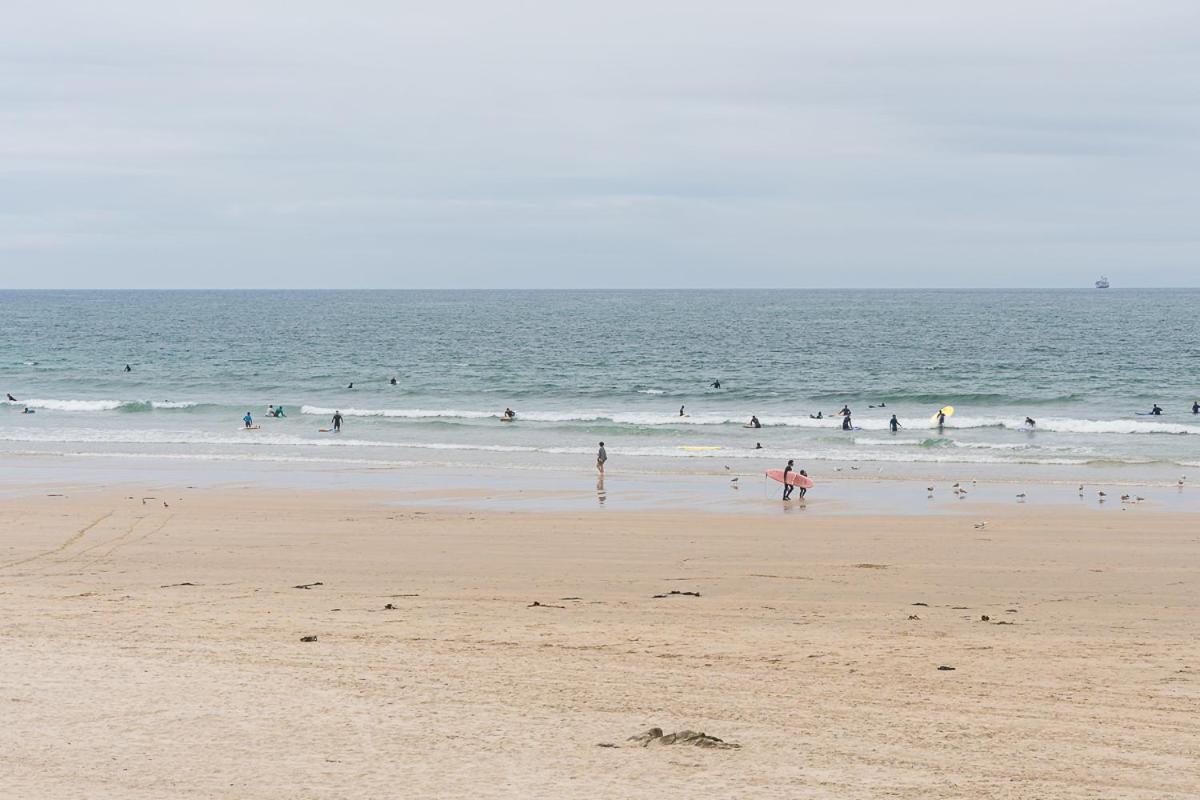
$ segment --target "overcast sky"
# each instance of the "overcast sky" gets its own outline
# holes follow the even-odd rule
[[[435,2],[39,2],[9,5],[0,33],[0,287],[347,287],[1086,286],[1106,272],[1117,286],[1200,286],[1200,5],[1194,1],[1062,2],[779,1]]]

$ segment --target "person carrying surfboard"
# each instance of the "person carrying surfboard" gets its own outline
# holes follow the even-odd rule
[[[946,416],[945,409],[944,408],[937,410],[936,419],[936,424],[940,431],[944,426]]]
[[[794,470],[794,459],[789,459],[783,473],[783,482],[784,486],[782,500],[788,501],[793,490],[794,486],[788,482],[789,474]]]

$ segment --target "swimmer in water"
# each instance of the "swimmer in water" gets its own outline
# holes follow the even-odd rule
[[[27,407],[25,407],[23,411],[24,414],[34,414],[35,410],[31,408]]]
[[[1151,411],[1150,410],[1149,414],[1157,416],[1162,414],[1162,409],[1156,404],[1154,404]]]
[[[1036,421],[1030,417],[1028,415],[1025,419],[1024,424],[1028,427],[1033,429],[1036,425]]]
[[[393,386],[397,385],[397,379],[393,376],[390,380],[390,385],[394,385]]]
[[[758,429],[762,427],[761,423],[756,416],[752,415],[751,419],[749,424],[751,428]]]
[[[515,412],[510,408],[506,408],[502,416],[504,420],[510,421],[515,420],[516,416]]]
[[[128,364],[126,364],[123,371],[127,373],[132,372],[131,366]]]
[[[756,444],[755,450],[759,450],[763,449],[763,448],[760,442]]]
[[[274,416],[277,418],[285,418],[284,408],[281,406],[275,406],[275,412]]]
[[[719,380],[720,379],[716,379],[710,384],[710,388],[719,389],[721,388],[721,384]]]
[[[823,419],[823,412],[819,411],[818,411],[816,415],[814,415],[810,414],[810,418],[815,419]]]
[[[347,388],[349,389],[353,389],[354,387],[354,383],[352,382],[350,382]]]

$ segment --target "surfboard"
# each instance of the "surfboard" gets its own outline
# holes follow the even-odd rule
[[[336,432],[332,429],[319,429],[318,432],[323,432],[321,433],[328,432]]]
[[[1139,416],[1161,416],[1167,412],[1163,412],[1163,414],[1155,414],[1152,412],[1134,412]]]
[[[679,449],[689,451],[715,451],[723,448],[719,446],[680,446]]]
[[[809,477],[801,475],[794,470],[787,475],[787,484],[804,488],[812,488],[815,484]],[[784,483],[783,470],[779,469],[768,470],[765,474],[767,477],[779,483]]]
[[[253,430],[260,430],[262,426],[260,425],[254,425],[249,427],[244,426],[240,429],[244,431]]]
[[[947,417],[953,416],[955,412],[953,406],[946,406],[939,410]],[[930,417],[930,422],[936,425],[938,420],[938,414],[936,413]]]

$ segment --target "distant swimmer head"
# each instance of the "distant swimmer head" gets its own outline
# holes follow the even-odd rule
[[[347,388],[349,389],[353,389],[354,387],[354,383],[352,382],[350,382]]]
[[[755,449],[759,450],[763,449],[763,448],[760,442],[758,443],[756,443],[756,447]]]

